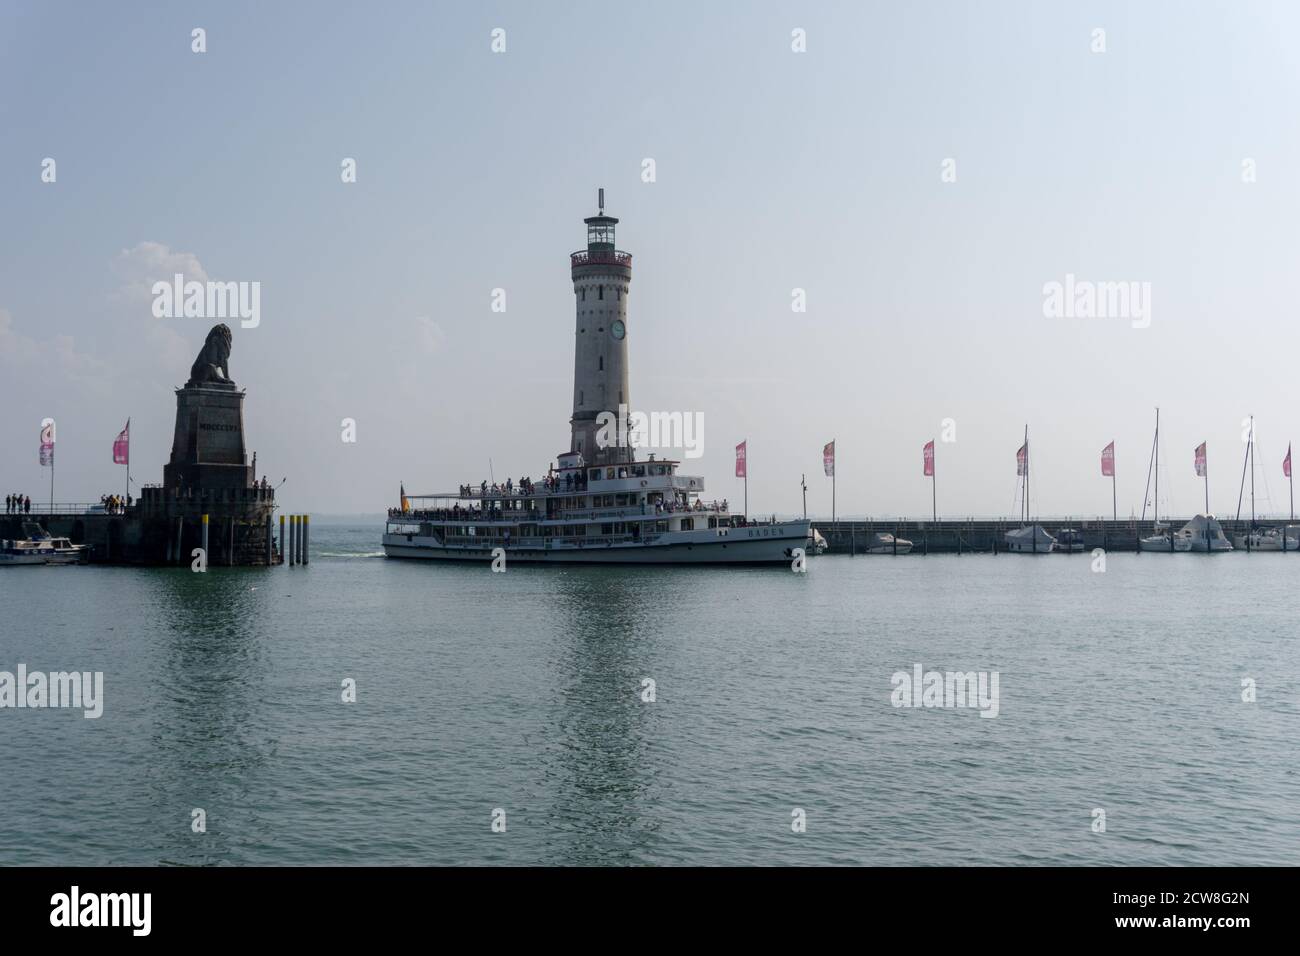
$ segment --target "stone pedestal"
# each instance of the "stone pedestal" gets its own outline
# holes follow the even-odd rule
[[[254,480],[252,468],[248,465],[243,426],[243,403],[245,395],[233,385],[211,383],[200,385],[188,384],[177,392],[177,410],[173,445],[170,462],[164,467],[164,486],[167,491],[219,491],[250,488]]]

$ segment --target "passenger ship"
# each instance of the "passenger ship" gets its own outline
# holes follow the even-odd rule
[[[677,473],[681,462],[654,457],[639,462],[626,442],[608,443],[600,419],[629,403],[627,298],[631,277],[631,255],[615,248],[615,218],[605,215],[602,189],[598,216],[586,218],[588,247],[569,256],[576,305],[574,390],[570,449],[558,457],[543,480],[462,486],[456,492],[403,496],[401,506],[389,512],[382,543],[387,557],[487,561],[504,554],[507,561],[618,564],[789,564],[809,547],[810,521],[801,520],[757,524],[730,512],[726,502],[703,503],[704,479]]]
[[[406,505],[389,513],[383,544],[388,557],[476,560],[484,561],[504,552],[507,561],[632,564],[791,564],[798,549],[807,549],[810,525],[806,520],[756,524],[729,513],[725,502],[705,503],[701,498],[703,478],[678,475],[679,461],[657,460],[587,467],[578,453],[565,453],[544,481],[461,489],[454,493],[407,496]]]

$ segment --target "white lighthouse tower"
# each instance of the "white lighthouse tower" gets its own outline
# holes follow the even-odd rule
[[[580,453],[587,464],[610,464],[631,461],[633,449],[612,444],[604,448],[597,447],[597,417],[602,411],[618,415],[619,405],[630,405],[627,342],[627,298],[631,276],[631,255],[615,248],[615,227],[619,219],[604,215],[604,189],[599,190],[598,215],[587,219],[587,249],[571,253],[571,272],[576,304],[575,359],[571,450]]]

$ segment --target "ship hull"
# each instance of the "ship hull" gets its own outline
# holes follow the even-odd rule
[[[578,546],[520,547],[499,544],[480,546],[446,545],[434,536],[384,534],[383,545],[385,555],[390,558],[491,563],[498,548],[502,548],[507,563],[615,565],[790,565],[795,559],[794,549],[807,547],[808,529],[804,522],[784,525],[728,529],[728,535],[705,538],[689,534],[679,541]]]

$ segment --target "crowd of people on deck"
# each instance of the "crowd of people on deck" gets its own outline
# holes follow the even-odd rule
[[[527,496],[537,493],[537,486],[530,477],[524,476],[516,483],[509,477],[502,483],[489,483],[485,481],[480,483],[477,496],[471,483],[459,486],[458,493],[463,498],[494,496],[508,496],[516,494]],[[556,491],[560,483],[554,476],[548,475],[542,479],[541,484],[546,491]],[[569,477],[569,488],[573,486],[572,478]]]
[[[100,501],[101,506],[105,509],[106,513],[116,515],[123,515],[133,502],[133,498],[129,495],[123,496],[114,494],[101,496]]]
[[[31,501],[30,496],[18,493],[6,495],[6,514],[13,514],[30,513],[31,509]]]

